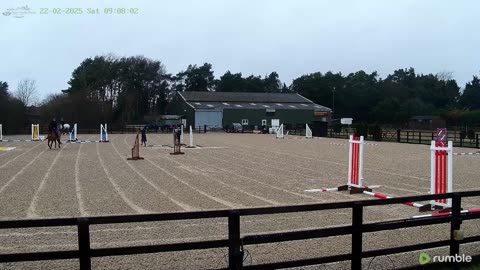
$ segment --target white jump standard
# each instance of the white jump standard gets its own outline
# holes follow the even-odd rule
[[[70,131],[69,136],[69,140],[66,142],[74,142],[78,140],[77,135],[77,124],[75,123],[72,130]]]
[[[312,133],[312,131],[308,125],[307,123],[306,125],[306,129],[305,138],[313,138]]]
[[[98,142],[109,142],[108,138],[107,125],[107,124],[102,125],[101,123],[100,126],[100,141]]]
[[[0,124],[0,142],[3,141],[3,133],[2,124]]]
[[[276,132],[276,136],[277,140],[279,138],[283,139],[287,136],[288,136],[289,131],[288,130],[286,134],[284,134],[284,126],[282,123],[279,128],[278,128]]]
[[[186,146],[186,148],[195,148],[194,144],[193,143],[193,136],[192,127],[190,124],[189,129],[189,146]]]
[[[276,136],[277,140],[279,138],[283,139],[284,137],[283,128],[284,130],[283,124],[281,124],[279,128],[278,128],[276,132]]]

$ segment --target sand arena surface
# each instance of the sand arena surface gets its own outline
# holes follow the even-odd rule
[[[0,151],[0,220],[12,219],[130,214],[188,211],[329,202],[372,198],[361,194],[351,195],[341,192],[319,193],[306,193],[306,189],[345,185],[347,177],[348,141],[337,139],[296,139],[292,136],[286,139],[275,139],[273,135],[209,133],[194,135],[194,143],[203,147],[195,149],[182,149],[186,155],[171,156],[172,149],[160,145],[172,145],[171,134],[148,134],[148,144],[153,146],[139,149],[145,160],[127,161],[134,138],[134,134],[126,135],[109,134],[110,143],[65,144],[61,150],[49,150],[44,142],[1,142],[0,147],[17,147],[10,151]],[[382,185],[375,191],[394,196],[427,194],[430,186],[430,146],[380,142],[376,145],[365,145],[365,185]],[[91,226],[92,247],[125,246],[194,241],[225,238],[228,232],[226,219]],[[225,267],[226,248],[213,250],[100,258],[92,259],[93,269],[195,269]],[[350,253],[350,236],[298,241],[274,244],[245,246],[251,255],[244,263],[263,263],[345,253]],[[241,234],[247,234],[343,225],[351,223],[351,210],[343,210],[246,217],[241,220]],[[78,247],[75,227],[0,230],[0,253],[74,249]],[[364,251],[444,239],[449,237],[449,225],[441,225],[364,234]],[[454,156],[454,191],[480,190],[480,155],[468,156]],[[417,214],[417,209],[402,205],[365,208],[364,219],[367,222],[404,218]],[[61,269],[78,269],[77,259],[64,261],[0,264],[0,269],[28,268],[39,269],[50,267]],[[382,265],[404,266],[418,264],[418,252],[374,259],[371,267]],[[476,220],[462,223],[466,236],[480,235],[480,222]],[[463,245],[462,252],[469,254],[480,254],[480,244]],[[462,200],[463,208],[480,207],[480,197]],[[349,263],[326,265],[327,269],[349,268]],[[98,140],[98,135],[79,135],[79,140]],[[28,136],[4,136],[4,139],[28,139]],[[448,253],[446,249],[435,249],[430,254]],[[472,149],[454,148],[454,152],[472,152]],[[365,267],[372,260],[365,259]]]

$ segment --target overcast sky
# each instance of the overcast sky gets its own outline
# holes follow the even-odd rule
[[[109,1],[77,0],[0,0],[0,81],[7,81],[13,91],[20,79],[29,77],[36,80],[43,97],[67,88],[71,73],[85,58],[110,53],[120,56],[142,55],[163,62],[169,73],[177,73],[191,64],[212,63],[217,79],[227,70],[263,76],[277,70],[282,81],[290,84],[293,79],[306,73],[332,71],[347,74],[356,70],[377,71],[383,78],[394,70],[411,66],[421,73],[436,73],[440,71],[451,71],[461,87],[475,75],[480,74],[480,1],[476,0],[401,0],[396,1],[376,0],[331,0],[177,0],[173,1],[147,0],[113,0]],[[51,15],[40,14],[41,8],[83,8],[85,13],[87,8],[100,9],[100,15]],[[26,5],[37,14],[27,14],[23,19],[1,14],[8,9]],[[103,15],[104,8],[138,8],[139,15]]]

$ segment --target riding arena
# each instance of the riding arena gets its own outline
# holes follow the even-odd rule
[[[58,148],[47,146],[48,134],[42,134],[39,125],[31,125],[31,134],[5,135],[5,126],[0,125],[0,260],[0,269],[80,269],[95,269],[234,269],[238,266],[255,269],[267,269],[289,265],[278,263],[301,260],[305,269],[352,269],[356,259],[363,269],[397,269],[417,266],[420,251],[400,251],[403,247],[424,245],[430,256],[450,254],[453,234],[463,254],[480,255],[480,194],[475,193],[479,188],[480,155],[459,155],[472,150],[454,146],[445,138],[432,141],[430,146],[390,142],[367,142],[361,136],[352,136],[348,139],[313,137],[310,127],[305,125],[305,135],[291,135],[281,125],[274,134],[259,134],[212,132],[198,133],[191,127],[180,127],[179,134],[148,132],[146,147],[140,145],[140,131],[121,134],[108,129],[105,123],[100,124],[96,134],[82,133],[81,123],[75,123],[60,139],[62,143]],[[444,195],[453,193],[468,194],[460,197],[447,197],[416,201],[402,200],[405,196]],[[317,261],[323,266],[307,266],[319,257],[328,258]],[[453,228],[454,219],[462,216],[463,220]],[[356,231],[355,223],[366,227],[361,231]],[[356,246],[360,244],[360,257],[356,258]],[[378,249],[389,249],[387,256]],[[375,230],[374,226],[388,228],[384,230]],[[427,246],[429,242],[446,244]],[[86,248],[88,256],[79,251]]]

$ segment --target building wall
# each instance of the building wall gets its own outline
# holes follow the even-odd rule
[[[273,115],[267,115],[266,109],[224,109],[223,118],[223,124],[224,128],[227,125],[231,127],[233,123],[242,123],[242,119],[248,119],[248,126],[252,128],[257,125],[259,129],[262,125],[262,119],[267,119],[267,125],[271,125],[271,119],[280,119],[280,123],[292,128],[303,126],[307,123],[311,123],[314,121],[320,121],[322,117],[314,116],[314,110],[301,110],[287,109],[285,110],[277,109]]]

